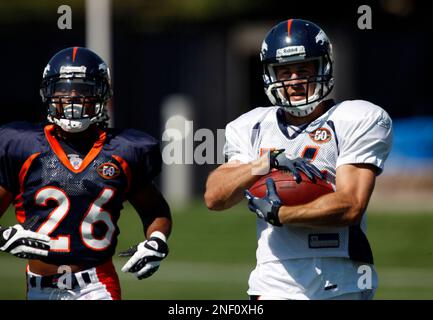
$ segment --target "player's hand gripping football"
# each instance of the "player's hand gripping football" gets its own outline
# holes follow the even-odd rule
[[[120,257],[131,257],[121,270],[126,273],[127,272],[133,273],[139,280],[144,279],[149,277],[158,270],[161,260],[167,256],[168,252],[168,246],[163,236],[160,236],[154,232],[147,240],[138,244],[119,254]]]
[[[37,233],[29,230],[33,224],[38,220],[36,216],[23,225],[19,224],[6,228],[0,227],[0,250],[6,252],[10,253],[17,257],[27,259],[37,259],[48,255],[50,248],[50,237],[46,235]]]
[[[302,158],[289,159],[284,153],[285,149],[278,149],[270,152],[270,167],[275,168],[279,170],[286,170],[290,172],[294,177],[296,182],[300,183],[302,179],[298,171],[302,171],[310,180],[314,182],[316,177],[324,180],[324,177],[320,170],[306,160]]]
[[[275,226],[282,226],[278,214],[279,210],[282,205],[282,203],[276,191],[274,179],[268,178],[266,181],[267,192],[265,197],[261,198],[253,196],[248,190],[245,190],[245,196],[248,200],[248,206],[251,211],[255,213],[260,218],[265,220],[269,223]]]

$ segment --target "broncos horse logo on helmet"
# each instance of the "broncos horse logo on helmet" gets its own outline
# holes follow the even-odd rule
[[[295,117],[303,117],[311,114],[319,104],[332,90],[334,81],[333,76],[333,59],[332,46],[327,36],[323,30],[315,24],[306,20],[296,19],[291,19],[279,23],[268,32],[263,42],[260,56],[263,67],[263,76],[265,92],[272,104],[280,106]],[[297,85],[284,80],[278,80],[276,76],[276,68],[284,65],[310,61],[315,62],[316,68],[316,75],[304,78],[290,79],[305,82],[307,86],[314,85],[314,93],[311,95],[305,94],[305,99],[296,101],[292,101],[287,94],[288,87]]]
[[[106,108],[107,101],[112,97],[112,92],[109,68],[103,60],[96,54],[88,49],[80,47],[71,47],[60,51],[51,58],[44,70],[40,93],[43,102],[47,103],[48,114],[47,118],[49,122],[53,123],[60,127],[64,131],[73,133],[85,131],[92,124],[96,124],[103,127],[107,126],[107,122],[109,118]]]

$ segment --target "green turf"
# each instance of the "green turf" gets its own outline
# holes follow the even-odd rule
[[[247,299],[246,292],[249,273],[254,267],[256,243],[255,236],[255,219],[245,208],[245,203],[225,212],[210,212],[200,202],[196,202],[187,209],[173,212],[174,226],[169,242],[171,251],[158,272],[149,279],[138,281],[132,275],[119,272],[124,299]],[[433,224],[433,214],[421,213],[402,214],[374,213],[369,215],[368,224],[368,234],[375,256],[376,265],[379,275],[379,288],[376,295],[376,299],[433,299],[433,234],[430,229]],[[25,295],[25,285],[24,274],[25,262],[4,253],[0,253],[0,299],[23,299]],[[117,253],[137,242],[142,241],[142,229],[140,221],[128,204],[119,221],[121,231]],[[10,209],[0,221],[3,226],[15,223],[13,213]],[[118,270],[127,259],[115,258],[114,262]]]

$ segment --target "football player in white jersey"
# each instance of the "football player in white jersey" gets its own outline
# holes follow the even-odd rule
[[[366,209],[375,184],[375,179],[382,171],[392,143],[392,123],[388,114],[378,106],[364,100],[353,100],[336,103],[331,99],[326,99],[334,86],[332,46],[325,32],[312,22],[298,19],[291,19],[278,24],[269,31],[262,44],[261,55],[265,91],[273,106],[251,110],[228,124],[226,128],[226,144],[223,150],[228,161],[211,173],[207,180],[205,196],[206,205],[212,210],[224,210],[240,202],[246,196],[250,210],[257,214],[257,265],[250,275],[248,293],[252,299],[372,299],[378,283],[371,249],[366,236]],[[272,168],[288,170],[300,181],[299,171],[303,171],[309,179],[326,178],[332,185],[335,192],[322,196],[307,204],[294,206],[282,206],[272,180],[267,182],[268,194],[265,198],[258,198],[245,191]]]

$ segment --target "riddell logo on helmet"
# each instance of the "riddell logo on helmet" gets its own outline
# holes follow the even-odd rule
[[[79,77],[85,77],[86,71],[87,70],[86,66],[68,66],[64,65],[66,66],[61,66],[59,73],[60,73],[60,78]]]
[[[120,172],[119,168],[113,163],[102,163],[97,169],[98,174],[103,178],[106,179],[112,179],[118,176]]]
[[[276,57],[278,58],[281,57],[290,56],[294,55],[305,54],[305,47],[303,46],[289,46],[283,48],[277,49],[276,53]]]

